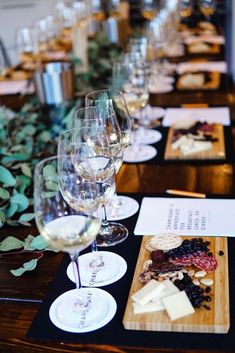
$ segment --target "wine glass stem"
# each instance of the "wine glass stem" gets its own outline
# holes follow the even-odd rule
[[[78,289],[82,288],[80,275],[79,264],[79,252],[75,252],[75,253],[70,254],[70,257],[72,262],[74,277],[75,279],[76,289]]]
[[[108,225],[107,214],[105,205],[103,205],[103,212],[104,216],[102,220],[102,227],[105,229],[109,228],[108,227]]]
[[[98,251],[97,244],[97,243],[95,239],[91,245],[91,248],[92,252],[97,252]]]

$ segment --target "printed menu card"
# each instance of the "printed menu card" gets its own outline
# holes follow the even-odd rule
[[[134,232],[135,235],[155,235],[168,232],[180,235],[197,236],[235,236],[235,199],[209,199],[179,198],[144,197],[142,201],[139,215]]]

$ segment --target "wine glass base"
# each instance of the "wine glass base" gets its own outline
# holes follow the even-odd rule
[[[79,289],[74,289],[66,292],[59,296],[52,304],[49,311],[50,318],[53,324],[64,331],[77,333],[90,332],[98,329],[106,325],[114,316],[116,312],[117,306],[116,302],[112,296],[104,290],[96,288],[83,288]]]
[[[108,222],[108,226],[106,227],[101,228],[101,230],[96,239],[97,245],[97,246],[101,246],[106,247],[113,246],[122,242],[126,239],[129,233],[127,228],[123,225],[119,223],[113,222]]]
[[[124,162],[135,163],[142,162],[153,159],[157,154],[157,149],[152,146],[141,144],[137,145],[131,145],[126,148],[124,152],[124,156],[123,160]]]
[[[126,261],[119,255],[109,251],[95,251],[79,256],[79,265],[81,276],[81,280],[82,286],[91,287],[101,287],[115,282],[122,278],[126,272],[127,268]],[[67,274],[70,279],[75,282],[72,263],[70,263],[67,269]],[[103,262],[103,265],[97,267],[91,266],[92,262],[96,257],[100,259],[99,263]]]
[[[106,209],[107,219],[110,220],[119,220],[124,219],[130,217],[136,213],[138,211],[139,207],[139,203],[134,199],[130,197],[119,195],[114,198],[106,205]]]

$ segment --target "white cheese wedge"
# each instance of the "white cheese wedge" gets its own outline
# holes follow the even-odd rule
[[[172,321],[180,318],[194,313],[195,311],[185,291],[181,291],[181,292],[168,296],[167,297],[162,299],[162,301],[169,317]]]
[[[171,144],[172,149],[175,150],[179,148],[187,139],[188,138],[184,135],[182,136],[176,140],[176,141]]]
[[[132,300],[139,304],[144,305],[146,304],[160,292],[166,287],[161,283],[153,279],[152,279],[143,287],[131,296]]]
[[[194,142],[191,147],[182,145],[180,147],[181,152],[184,156],[195,153],[206,151],[210,149],[212,149],[213,146],[211,142],[209,141],[194,141]]]
[[[179,292],[179,290],[174,284],[171,280],[168,279],[161,282],[164,286],[165,287],[162,291],[158,293],[158,295],[154,297],[151,301],[154,302],[159,302],[159,306],[161,302],[161,299]]]
[[[159,302],[160,303],[152,302],[148,302],[147,304],[143,305],[142,305],[138,303],[134,302],[132,303],[133,307],[134,314],[141,314],[145,313],[154,312],[165,310],[165,309],[164,305]]]

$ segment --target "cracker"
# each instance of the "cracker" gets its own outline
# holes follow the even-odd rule
[[[145,248],[149,251],[161,250],[166,251],[179,247],[182,243],[182,241],[183,241],[181,237],[175,234],[171,233],[165,233],[150,237],[145,243]]]

